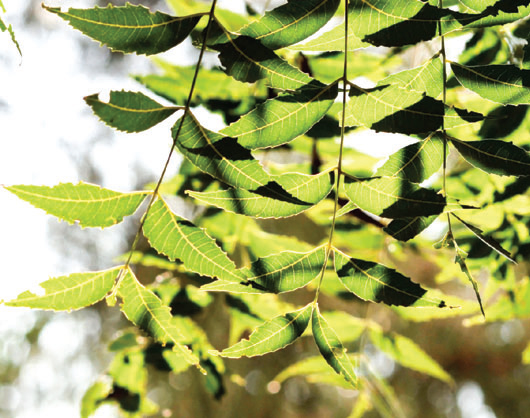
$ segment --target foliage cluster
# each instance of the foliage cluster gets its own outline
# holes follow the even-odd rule
[[[87,9],[45,8],[88,36],[117,52],[156,55],[190,39],[200,52],[196,67],[182,67],[154,58],[160,73],[134,76],[149,90],[173,103],[168,107],[139,92],[112,91],[107,102],[94,93],[84,100],[104,123],[123,132],[141,132],[176,114],[168,163],[176,150],[186,157],[177,175],[166,181],[166,163],[158,182],[145,190],[122,193],[86,183],[47,186],[13,185],[6,189],[62,220],[85,227],[110,227],[144,207],[137,236],[122,264],[100,272],[77,273],[44,281],[41,295],[27,291],[5,304],[57,311],[81,309],[103,300],[118,307],[136,328],[124,331],[109,347],[116,355],[108,371],[109,380],[97,382],[85,395],[81,415],[88,417],[104,402],[114,402],[130,417],[154,414],[157,408],[147,397],[147,364],[175,374],[192,367],[205,374],[204,386],[216,399],[224,395],[228,372],[223,358],[253,357],[275,352],[301,339],[313,338],[316,354],[288,366],[275,379],[276,384],[294,376],[360,391],[352,416],[374,409],[383,416],[400,416],[392,389],[366,369],[370,359],[362,355],[361,341],[366,340],[404,366],[449,383],[452,377],[413,341],[357,314],[349,306],[383,302],[405,320],[424,321],[465,315],[467,324],[529,317],[530,176],[530,70],[528,2],[519,0],[349,0],[291,0],[263,14],[249,2],[245,16],[197,1],[169,0],[175,16],[132,5]],[[378,135],[369,131],[406,135],[410,143],[380,162],[354,149],[367,141],[377,147]],[[201,324],[200,316],[213,315],[221,302],[230,325],[226,349],[216,349]],[[440,271],[427,285],[414,282],[406,272],[394,269],[414,253],[430,259]],[[470,282],[478,299],[476,303],[442,292],[439,288],[458,277]],[[207,129],[194,110],[199,104],[222,117],[227,126],[218,132]],[[423,232],[431,225],[445,228],[435,251]],[[467,35],[464,51],[452,62],[450,47]],[[201,64],[205,53],[218,55],[220,67],[206,68]],[[476,277],[488,269],[487,289],[480,295]],[[157,271],[156,281],[138,274],[141,266]],[[142,235],[151,248],[140,251]],[[185,206],[193,219],[179,215]]]

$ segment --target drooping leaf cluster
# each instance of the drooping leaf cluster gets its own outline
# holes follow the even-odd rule
[[[140,92],[112,91],[108,103],[93,94],[84,99],[103,123],[124,132],[141,132],[168,118],[176,118],[170,133],[174,149],[186,158],[177,175],[150,190],[121,193],[85,183],[52,186],[7,186],[12,193],[62,220],[86,227],[110,227],[148,203],[139,229],[157,255],[140,253],[133,247],[125,264],[102,272],[78,273],[45,281],[42,295],[25,292],[7,305],[56,310],[76,310],[106,298],[112,304],[119,299],[121,311],[137,328],[112,343],[117,356],[109,370],[112,386],[99,382],[88,391],[83,404],[83,416],[89,416],[102,402],[119,400],[122,410],[142,416],[156,410],[146,397],[146,352],[156,346],[171,372],[180,373],[192,364],[206,374],[206,388],[218,398],[224,392],[222,358],[254,357],[274,352],[310,335],[320,355],[290,366],[276,377],[279,382],[298,374],[310,380],[357,388],[364,394],[364,406],[391,415],[372,392],[367,374],[356,375],[363,356],[347,350],[365,334],[375,346],[404,366],[449,382],[452,378],[414,342],[401,335],[384,333],[377,324],[331,308],[319,296],[387,304],[404,318],[420,321],[451,316],[485,313],[488,320],[528,316],[528,275],[513,265],[528,259],[530,228],[530,128],[530,71],[527,46],[516,56],[510,43],[529,34],[523,29],[530,7],[523,1],[474,2],[402,0],[327,0],[290,1],[263,14],[238,15],[198,1],[170,0],[177,17],[131,5],[83,10],[45,7],[88,36],[116,52],[155,55],[190,39],[200,52],[197,67],[182,67],[154,58],[160,73],[134,77],[149,90],[174,104],[168,107]],[[439,282],[459,276],[471,282],[478,299],[477,305],[425,287],[380,258],[380,249],[391,243],[397,255],[406,255],[410,241],[427,251],[440,266]],[[220,292],[225,294],[231,321],[229,347],[214,349],[193,315],[180,309],[178,294],[202,312]],[[380,148],[378,132],[406,135],[409,143],[378,163],[355,149],[365,144]],[[134,274],[134,263],[171,271],[172,280],[145,285]],[[198,104],[223,117],[226,126],[215,133],[193,110]],[[172,196],[179,196],[187,205],[205,208],[193,219],[186,219],[171,208]],[[446,231],[436,252],[427,247],[423,231],[436,224]],[[485,298],[481,297],[474,272],[485,265],[492,270]],[[449,39],[467,43],[457,62],[447,60]],[[207,69],[201,66],[205,52],[218,57],[219,66]],[[279,294],[296,291],[301,296],[288,303]],[[421,62],[410,63],[410,53],[423,57]],[[488,298],[496,292],[503,296],[490,303]],[[151,338],[148,343],[138,337],[141,331]]]

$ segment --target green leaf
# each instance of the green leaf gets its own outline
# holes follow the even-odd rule
[[[478,287],[478,283],[476,281],[473,277],[467,265],[466,260],[467,255],[459,248],[455,245],[457,244],[453,241],[456,250],[455,261],[460,267],[462,271],[467,277],[471,283],[481,310],[483,317],[485,317],[485,314],[480,294]]]
[[[491,101],[505,105],[530,104],[530,70],[522,70],[513,65],[505,65],[465,66],[451,61],[451,67],[457,79],[463,86],[485,98]]]
[[[258,41],[250,37],[234,35],[223,28],[216,28],[213,24],[211,31],[212,39],[207,42],[209,46],[220,53],[219,58],[227,74],[240,81],[251,83],[263,79],[272,87],[284,90],[296,90],[311,82],[312,78],[288,63]]]
[[[377,170],[375,176],[399,177],[414,183],[420,183],[427,179],[439,170],[442,165],[444,156],[444,139],[441,133],[433,133],[422,141],[406,146],[390,156],[387,162]]]
[[[452,143],[462,156],[471,164],[486,172],[503,176],[530,176],[530,154],[523,149],[509,142],[498,140],[462,141],[455,138],[451,138]]]
[[[305,43],[290,46],[289,49],[297,51],[320,52],[328,52],[337,51],[344,52],[345,46],[344,37],[345,39],[345,24],[343,23],[324,33],[316,38]],[[352,22],[350,22],[348,33],[348,52],[352,52],[360,48],[365,48],[371,46],[369,43],[364,42],[355,35],[351,29]]]
[[[250,149],[263,148],[277,146],[288,142],[305,133],[326,114],[333,104],[338,92],[336,83],[326,86],[317,81],[313,82],[291,94],[284,94],[269,100],[260,105],[220,132],[225,135],[238,138],[238,142],[243,146]]]
[[[421,66],[396,73],[389,76],[379,82],[377,86],[383,86],[389,84],[393,84],[407,91],[424,92],[430,97],[435,98],[441,94],[443,90],[443,83],[441,75],[443,70],[443,64],[441,56],[435,55],[433,58],[427,61]]]
[[[407,218],[395,219],[387,226],[383,230],[394,238],[405,242],[413,238],[419,234],[434,222],[438,217],[438,215],[432,215],[434,216],[424,217],[419,216],[411,218]]]
[[[172,135],[179,151],[197,167],[217,179],[229,185],[246,189],[256,189],[268,183],[271,177],[252,155],[249,150],[241,146],[236,139],[204,129],[191,113],[187,113],[176,122],[172,129]],[[176,137],[180,128],[180,133],[177,139]]]
[[[413,341],[410,339],[401,335],[393,333],[385,333],[381,330],[371,329],[369,333],[371,340],[375,346],[402,365],[413,370],[432,376],[448,383],[452,383],[454,381],[449,374],[430,356]]]
[[[490,237],[485,236],[481,229],[473,225],[466,222],[455,214],[452,212],[452,216],[459,220],[462,224],[484,243],[501,255],[516,265],[516,261],[512,257],[509,251],[505,250],[501,245],[501,244],[494,239]]]
[[[333,329],[328,324],[324,317],[320,313],[318,303],[316,303],[312,315],[312,330],[314,338],[320,352],[328,364],[334,369],[336,373],[340,375],[354,387],[357,385],[357,378],[354,370],[354,366],[344,347]]]
[[[29,291],[25,291],[15,299],[5,303],[8,306],[25,307],[57,311],[69,311],[83,308],[94,304],[104,298],[107,293],[111,290],[118,275],[122,267],[117,267],[112,269],[98,272],[76,273],[70,275],[53,278],[41,283],[40,286],[45,292],[33,293]]]
[[[176,14],[181,16],[202,13],[209,13],[211,8],[211,4],[200,1],[192,0],[167,0],[166,3],[173,9]],[[219,20],[224,26],[231,30],[235,31],[249,23],[250,18],[229,10],[221,8],[217,5],[215,9],[215,18]]]
[[[21,56],[23,55],[22,54],[20,46],[17,40],[13,29],[11,24],[7,25],[6,25],[4,21],[0,18],[0,31],[5,32],[7,30],[10,35],[12,43],[15,45],[20,55]],[[5,13],[5,8],[4,11]]]
[[[273,352],[283,348],[293,343],[296,339],[300,337],[306,329],[310,319],[313,305],[309,304],[302,309],[276,317],[256,328],[252,333],[248,339],[244,339],[219,353],[220,356],[232,358],[238,358],[243,356],[250,357],[258,356]]]
[[[81,418],[90,418],[108,397],[112,390],[112,386],[107,382],[101,381],[97,381],[86,391],[82,399],[81,404],[81,410],[80,412]]]
[[[260,19],[240,29],[240,33],[260,41],[262,44],[271,49],[276,49],[288,46],[303,40],[312,35],[327,23],[332,18],[340,3],[340,0],[305,0],[301,2],[297,0],[288,0],[287,4],[278,7],[267,13]]]
[[[152,206],[146,217],[143,230],[152,247],[172,260],[179,259],[186,269],[205,276],[218,278],[226,281],[237,282],[245,281],[245,276],[236,269],[235,265],[215,242],[205,231],[173,213],[162,199],[158,199]]]
[[[178,110],[178,107],[165,107],[139,92],[117,91],[110,91],[110,101],[107,103],[99,100],[98,94],[90,95],[84,99],[98,117],[108,125],[121,131],[130,132],[140,132],[149,129],[164,120]]]
[[[96,7],[92,9],[76,9],[70,8],[67,12],[63,12],[58,8],[43,6],[48,11],[56,14],[86,35],[116,51],[150,55],[165,51],[175,46],[187,38],[200,19],[201,15],[185,17],[175,17],[160,12],[152,13],[145,7],[128,4],[122,7],[116,7],[111,4],[104,8]]]
[[[377,263],[351,258],[335,249],[335,269],[340,280],[346,288],[360,298],[364,300],[378,303],[382,302],[388,305],[419,307],[437,307],[442,308],[447,307],[445,301],[437,298],[431,298],[423,288],[418,284],[394,270]]]
[[[119,283],[118,294],[122,301],[121,310],[132,323],[144,330],[158,342],[164,345],[169,343],[173,344],[173,350],[184,357],[188,363],[198,366],[199,360],[182,342],[184,338],[175,325],[169,307],[163,304],[159,298],[151,291],[147,289],[139,282],[130,269],[127,269],[121,278]]]
[[[265,289],[264,289],[259,286],[254,285],[250,282],[243,282],[243,281],[239,283],[226,281],[227,280],[216,280],[212,282],[201,286],[200,289],[201,290],[209,292],[225,292],[237,294],[261,294],[270,293]]]
[[[270,292],[277,293],[288,292],[305,286],[318,276],[322,271],[326,256],[326,248],[322,246],[310,252],[303,253],[288,251],[258,259],[252,263],[250,267],[242,270],[249,282],[265,289]]]
[[[422,188],[413,183],[397,177],[385,177],[369,179],[362,179],[350,178],[349,176],[345,178],[344,186],[347,196],[362,209],[379,216],[391,218],[399,218],[436,215],[442,212],[446,206],[445,198],[433,190]]]
[[[6,189],[36,207],[44,210],[48,213],[70,223],[78,222],[83,227],[106,227],[111,226],[122,221],[125,216],[132,215],[150,192],[121,193],[90,184],[81,182],[75,185],[71,183],[60,184],[55,187],[23,185],[8,186]]]
[[[206,204],[215,206],[231,212],[259,218],[278,218],[296,215],[312,207],[324,199],[331,191],[333,184],[333,176],[325,172],[318,175],[312,176],[296,173],[288,173],[272,177],[270,182],[252,191],[240,189],[231,189],[204,193],[187,191],[190,196]]]

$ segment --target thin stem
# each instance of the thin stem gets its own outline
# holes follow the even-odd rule
[[[190,110],[192,100],[202,61],[205,51],[210,28],[213,20],[217,0],[213,0],[208,16],[209,16],[207,25],[205,30],[202,44],[189,92],[184,110],[184,113],[181,119],[165,163],[156,185],[152,193],[152,195],[145,212],[142,218],[129,253],[127,260],[123,268],[120,272],[120,281],[122,274],[122,272],[128,269],[134,252],[138,244],[141,234],[144,225],[148,214],[157,196],[172,157],[184,122],[187,115]]]
[[[348,82],[347,76],[348,70],[348,8],[346,4],[345,11],[345,21],[344,60],[342,82],[343,82],[342,95],[342,106],[341,129],[340,143],[338,163],[336,170],[337,175],[334,200],[334,206],[332,222],[327,247],[325,259],[315,296],[314,302],[316,303],[318,299],[324,275],[326,270],[330,255],[333,249],[332,243],[336,222],[336,216],[338,208],[340,181],[342,174],[342,165],[345,129],[345,117],[346,109],[347,91],[346,86]]]

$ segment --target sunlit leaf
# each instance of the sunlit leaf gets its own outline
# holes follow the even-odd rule
[[[428,60],[422,65],[418,67],[402,71],[391,75],[382,80],[378,84],[380,87],[388,84],[393,84],[408,91],[424,92],[429,96],[435,98],[439,96],[443,90],[443,83],[441,75],[443,70],[443,64],[440,56],[436,56],[429,60]]]
[[[208,13],[211,8],[211,4],[195,0],[167,0],[166,2],[174,11],[178,16],[184,16],[201,13]],[[235,31],[248,23],[250,19],[246,16],[240,14],[227,9],[224,9],[217,4],[215,11],[215,17],[227,28]]]
[[[179,259],[187,269],[202,275],[221,279],[233,282],[245,281],[245,276],[236,270],[235,265],[215,242],[203,229],[197,227],[190,222],[174,214],[162,199],[158,199],[152,206],[145,220],[143,230],[152,247],[172,260]]]
[[[122,7],[117,7],[110,4],[105,8],[81,9],[70,8],[66,13],[57,8],[42,6],[47,10],[58,15],[84,34],[116,51],[149,55],[159,53],[168,50],[186,39],[197,23],[201,16],[175,17],[159,12],[151,13],[148,8],[128,4]]]
[[[318,304],[315,304],[312,315],[312,329],[314,338],[320,352],[328,364],[334,369],[336,373],[340,375],[354,387],[357,385],[357,378],[355,373],[354,366],[344,347],[333,329],[328,324],[324,317],[320,314]]]
[[[108,125],[121,131],[130,132],[138,132],[146,130],[154,126],[176,112],[180,108],[172,107],[165,107],[139,92],[119,91],[110,91],[110,99],[109,103],[99,100],[98,93],[84,98],[86,102],[100,119]]]
[[[258,40],[264,45],[272,49],[276,49],[288,46],[303,40],[316,32],[330,20],[339,6],[340,0],[305,0],[301,2],[297,0],[288,0],[287,4],[278,7],[267,13],[260,19],[240,29],[240,33]]]
[[[89,306],[103,299],[107,293],[111,290],[118,275],[121,267],[117,267],[112,269],[98,272],[76,273],[66,276],[52,278],[40,284],[42,292],[34,293],[30,291],[23,292],[15,299],[5,303],[8,306],[26,307],[49,310],[60,311],[69,311],[78,309]]]
[[[313,306],[314,305],[310,304],[299,310],[271,319],[254,330],[248,339],[242,340],[231,347],[225,349],[218,354],[224,357],[237,358],[244,356],[250,357],[263,355],[283,348],[294,342],[306,329],[310,319]]]
[[[118,294],[122,301],[121,310],[132,323],[144,330],[157,341],[165,345],[169,343],[173,344],[173,350],[183,356],[189,364],[198,365],[200,360],[193,354],[189,348],[182,344],[184,338],[175,325],[169,307],[162,304],[161,300],[151,291],[147,289],[139,282],[130,269],[127,269],[120,280]]]
[[[5,32],[6,30],[9,34],[11,38],[12,43],[14,44],[18,51],[21,56],[22,56],[22,52],[19,44],[17,40],[13,29],[11,24],[7,25],[0,17],[0,31]],[[5,13],[5,8],[4,11]]]
[[[467,255],[460,249],[455,245],[456,251],[455,257],[455,261],[460,267],[463,273],[465,274],[472,285],[478,302],[479,304],[482,315],[485,317],[485,314],[480,294],[478,284],[472,275],[467,265],[466,261]]]
[[[149,192],[121,193],[90,184],[81,182],[75,185],[71,183],[63,183],[53,187],[43,186],[19,185],[5,187],[11,192],[36,207],[44,210],[48,213],[70,223],[78,222],[83,227],[106,227],[111,226],[122,221],[125,216],[132,215],[137,209]]]
[[[438,218],[438,215],[428,216],[429,217],[418,216],[411,218],[406,218],[394,219],[389,225],[384,228],[385,232],[394,238],[401,241],[407,241],[418,235],[430,225]]]
[[[507,176],[530,176],[530,154],[523,149],[509,142],[498,140],[462,141],[455,138],[451,138],[452,143],[462,156],[473,165],[488,173]]]
[[[206,204],[222,208],[228,211],[258,218],[276,218],[293,216],[310,208],[326,197],[330,192],[333,185],[333,179],[329,172],[313,176],[296,173],[287,173],[282,175],[272,177],[270,182],[252,191],[240,189],[233,189],[211,192],[187,192],[190,196]]]
[[[385,177],[369,179],[354,179],[346,176],[344,186],[347,196],[357,205],[362,209],[379,216],[391,218],[401,218],[419,216],[427,216],[439,214],[443,211],[446,205],[444,197],[433,190],[419,187],[415,184],[403,179],[396,177]]]
[[[442,308],[447,307],[446,303],[440,299],[431,297],[419,284],[413,282],[408,278],[394,270],[377,263],[351,258],[335,249],[335,269],[340,280],[346,288],[360,298],[364,300],[375,302],[382,302],[389,305],[420,307],[437,307]]]
[[[313,81],[305,87],[291,94],[283,94],[260,105],[220,132],[225,135],[238,138],[238,142],[243,146],[250,149],[278,146],[292,140],[306,132],[325,115],[332,105],[337,95],[337,84],[326,86],[317,81]]]
[[[85,393],[81,401],[81,407],[80,412],[81,418],[90,418],[103,403],[104,401],[112,391],[112,386],[108,382],[102,381],[98,381],[91,385]]]

